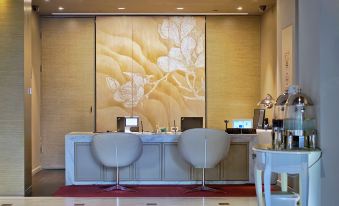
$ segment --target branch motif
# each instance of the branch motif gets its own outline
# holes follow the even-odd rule
[[[157,63],[160,68],[166,73],[171,73],[179,70],[183,72],[186,85],[183,85],[176,77],[172,75],[173,80],[175,81],[179,88],[191,94],[191,96],[184,95],[183,97],[188,100],[196,100],[201,101],[205,99],[204,95],[200,95],[198,94],[205,91],[204,77],[197,79],[197,68],[202,68],[205,66],[204,45],[205,40],[203,31],[197,28],[196,21],[194,17],[170,17],[164,20],[158,28],[158,32],[163,39],[167,39],[173,43],[174,47],[170,48],[170,51],[167,56],[162,56],[158,58]],[[197,84],[200,79],[200,85]]]

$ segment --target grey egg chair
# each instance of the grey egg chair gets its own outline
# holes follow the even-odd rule
[[[178,148],[183,158],[189,163],[196,168],[202,168],[202,185],[198,187],[193,189],[192,191],[220,191],[207,186],[206,187],[205,180],[205,168],[214,168],[221,160],[225,158],[228,153],[230,145],[230,138],[226,132],[219,130],[203,128],[196,128],[187,130],[181,134],[178,144]]]
[[[92,145],[92,149],[93,153],[97,160],[101,163],[106,167],[111,167],[116,168],[116,185],[115,185],[104,190],[106,191],[118,190],[129,191],[134,191],[119,184],[119,168],[128,166],[135,162],[141,156],[142,150],[142,142],[139,136],[129,133],[103,133],[94,135]]]

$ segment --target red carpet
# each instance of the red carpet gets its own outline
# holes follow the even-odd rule
[[[185,193],[187,191],[197,186],[194,185],[174,186],[165,185],[130,186],[129,188],[136,190],[136,192],[131,192],[115,191],[107,192],[103,191],[102,186],[98,185],[88,185],[84,186],[64,186],[58,189],[54,194],[54,196],[61,197],[256,197],[255,186],[253,185],[209,185],[214,188],[223,190],[225,192],[211,192],[201,191]]]

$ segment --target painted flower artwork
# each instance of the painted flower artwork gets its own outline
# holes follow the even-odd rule
[[[96,100],[97,110],[96,126],[98,131],[116,130],[116,118],[122,116],[139,116],[143,122],[145,130],[153,131],[156,125],[163,127],[172,127],[174,121],[180,122],[180,117],[189,116],[205,116],[205,21],[203,17],[168,17],[160,16],[156,17],[97,17],[96,58]]]

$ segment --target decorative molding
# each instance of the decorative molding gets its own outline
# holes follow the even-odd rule
[[[164,16],[168,15],[185,16],[240,16],[247,15],[249,14],[244,12],[242,13],[52,13],[53,16],[128,16]]]

